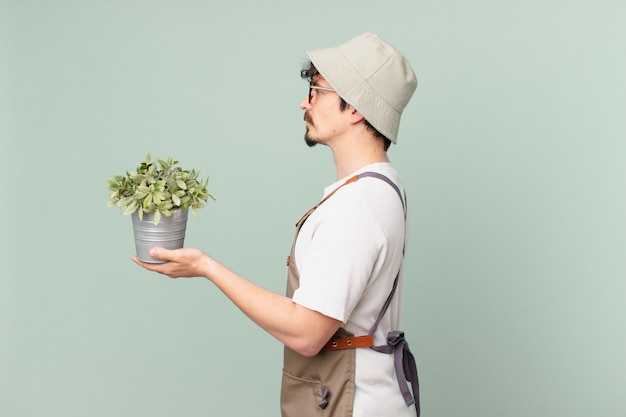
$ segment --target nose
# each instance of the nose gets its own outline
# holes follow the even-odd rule
[[[308,96],[301,101],[300,106],[301,109],[306,111],[307,110],[310,108],[310,104],[309,101]]]

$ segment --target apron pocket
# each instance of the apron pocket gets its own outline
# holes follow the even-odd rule
[[[312,417],[325,416],[328,414],[323,412],[328,403],[328,389],[322,385],[321,381],[303,379],[290,374],[283,369],[281,397],[281,409],[283,417],[297,417],[308,416]]]

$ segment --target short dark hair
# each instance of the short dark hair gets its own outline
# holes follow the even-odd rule
[[[308,60],[303,66],[301,70],[301,78],[312,82],[314,77],[318,75],[322,76],[321,75],[312,62]],[[383,140],[384,144],[384,150],[387,151],[391,144],[391,140],[390,140],[381,133],[374,127],[365,119],[364,120],[365,126],[374,136]],[[340,96],[340,110],[344,111],[348,108],[348,103]]]

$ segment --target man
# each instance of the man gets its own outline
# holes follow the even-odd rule
[[[320,143],[331,148],[337,171],[337,182],[325,188],[323,200],[306,213],[297,224],[296,236],[288,262],[289,267],[287,297],[272,293],[242,278],[198,249],[186,248],[172,251],[154,247],[152,257],[169,261],[164,264],[149,264],[133,259],[140,266],[173,277],[201,276],[209,279],[251,319],[285,345],[281,408],[284,417],[317,416],[347,417],[352,416],[412,416],[419,408],[415,365],[401,332],[397,332],[400,320],[403,282],[403,261],[406,237],[406,205],[403,189],[386,153],[390,143],[396,143],[401,114],[417,86],[414,73],[403,55],[374,34],[365,33],[337,47],[309,51],[310,64],[300,74],[310,82],[309,94],[301,103],[306,123],[305,141],[310,147]]]

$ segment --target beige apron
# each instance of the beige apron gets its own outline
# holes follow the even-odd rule
[[[393,290],[389,297],[385,306],[368,335],[355,337],[343,328],[339,328],[324,348],[314,357],[305,357],[285,346],[284,351],[284,362],[281,393],[281,417],[352,417],[355,386],[355,366],[356,352],[354,348],[371,347],[373,346],[373,333],[386,309],[395,290],[397,278]],[[371,176],[383,179],[397,189],[387,178],[375,173],[363,173],[351,178],[328,195],[308,212],[297,222],[295,236],[287,262],[288,268],[287,296],[291,298],[294,292],[299,286],[299,277],[295,259],[295,245],[300,228],[313,211],[334,194],[338,189],[355,181],[364,176]],[[398,363],[396,358],[396,368],[402,375],[398,377],[407,405],[413,405],[418,397],[415,390],[417,376],[410,378],[414,386],[414,396],[409,394],[403,365]],[[372,348],[385,353],[394,353],[397,342],[393,345]],[[408,351],[408,344],[404,342],[403,333],[398,347]],[[419,404],[415,404],[417,409],[419,414]]]
[[[333,351],[323,350],[313,357],[305,357],[285,346],[284,351],[284,363],[281,394],[281,412],[283,417],[314,417],[319,416],[348,417],[352,416],[355,381],[355,349],[348,349]],[[296,232],[289,257],[287,262],[288,266],[287,296],[291,298],[294,292],[299,286],[299,276],[295,261],[295,244],[301,227],[310,214],[335,192],[333,192],[305,214],[296,224]],[[339,338],[353,336],[341,327],[332,338]]]

